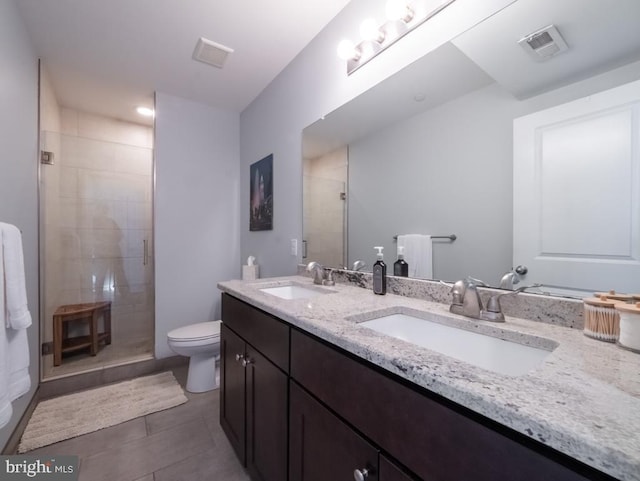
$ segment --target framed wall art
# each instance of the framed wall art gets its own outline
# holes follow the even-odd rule
[[[273,230],[273,153],[266,157],[250,165],[250,231]]]

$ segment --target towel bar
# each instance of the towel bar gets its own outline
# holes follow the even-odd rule
[[[445,235],[431,236],[432,239],[448,239],[452,241],[455,241],[457,238],[458,237],[454,234],[450,234],[452,235]],[[392,237],[394,238],[393,239],[397,241],[398,235],[396,235]]]

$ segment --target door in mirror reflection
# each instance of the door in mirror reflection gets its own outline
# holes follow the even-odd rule
[[[561,288],[572,287],[593,291],[605,288],[630,293],[640,291],[640,100],[640,80],[594,95],[514,120],[514,191],[519,195],[514,195],[514,265],[523,264],[528,266],[527,283],[540,283]]]
[[[347,159],[347,147],[343,147],[314,159],[305,159],[303,170],[303,200],[304,224],[303,240],[304,244],[303,253],[304,262],[316,261],[325,266],[346,266],[346,231]]]

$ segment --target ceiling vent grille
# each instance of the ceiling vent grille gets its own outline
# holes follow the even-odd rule
[[[209,40],[201,36],[197,43],[193,55],[193,59],[220,68],[222,68],[229,54],[233,53],[233,49]]]
[[[547,60],[556,55],[567,50],[568,48],[566,43],[555,26],[550,25],[530,34],[524,37],[517,42],[531,55],[533,59],[539,62]]]

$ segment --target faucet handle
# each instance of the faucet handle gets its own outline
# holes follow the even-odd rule
[[[333,286],[335,285],[335,281],[333,279],[333,270],[326,268],[324,269],[326,278],[322,281],[322,284],[326,286]]]
[[[495,295],[490,298],[487,303],[487,311],[494,313],[501,313],[502,311],[501,309],[500,298],[506,296],[515,295],[526,290],[530,288],[536,288],[541,286],[541,284],[535,284],[527,286],[522,286],[519,288],[512,291]]]
[[[481,287],[489,287],[489,285],[485,282],[479,279],[469,276],[466,279],[467,284],[470,285]]]

